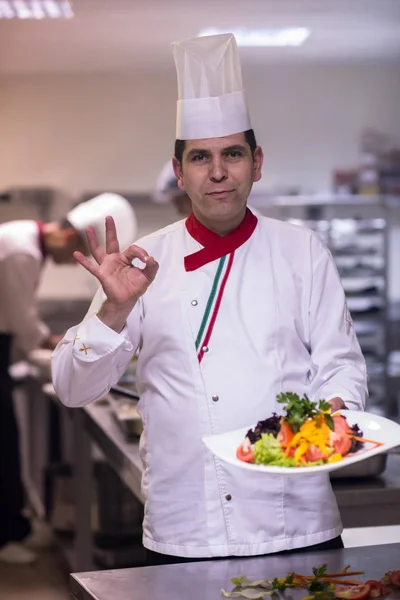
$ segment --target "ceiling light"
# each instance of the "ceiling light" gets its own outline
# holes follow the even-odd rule
[[[70,1],[66,0],[0,0],[0,18],[11,19],[15,18],[24,20],[27,19],[34,19],[39,20],[47,18],[54,19],[72,18],[74,15]]]
[[[289,28],[273,29],[248,30],[244,29],[230,30],[214,28],[208,28],[200,31],[199,36],[206,36],[227,33],[233,33],[239,46],[248,47],[274,47],[299,46],[303,44],[311,34],[310,30],[303,27],[287,27]]]

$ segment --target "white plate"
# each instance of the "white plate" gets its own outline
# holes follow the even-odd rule
[[[357,423],[364,434],[364,438],[383,443],[377,448],[370,444],[364,443],[364,448],[356,453],[350,455],[339,462],[318,466],[295,468],[250,464],[236,459],[236,450],[243,441],[248,430],[256,425],[255,423],[248,427],[222,434],[204,437],[203,442],[214,455],[221,460],[240,468],[267,473],[295,475],[334,471],[343,467],[366,459],[400,445],[400,425],[393,421],[375,414],[348,410],[338,411],[345,416],[350,426]]]

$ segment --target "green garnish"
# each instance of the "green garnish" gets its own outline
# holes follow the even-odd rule
[[[290,573],[283,581],[278,579],[279,578],[274,578],[271,583],[272,583],[272,589],[280,592],[284,592],[287,587],[292,587],[294,583],[294,573]]]
[[[325,564],[318,568],[313,568],[313,573],[315,578],[318,578],[323,577],[326,575],[327,571],[327,564]]]
[[[289,425],[294,433],[298,433],[299,429],[307,419],[312,418],[319,414],[322,411],[328,411],[331,407],[328,401],[320,400],[319,403],[312,402],[305,394],[301,399],[299,395],[292,392],[285,392],[287,393],[282,393],[277,396],[277,401],[282,404],[285,404],[286,415],[284,419]],[[330,414],[325,413],[325,419],[328,426],[332,431],[334,428],[333,420]]]
[[[280,581],[279,580],[278,578],[274,578],[272,581],[272,589],[275,590],[282,592],[284,592],[286,588],[286,586],[284,582]]]
[[[326,576],[327,570],[326,564],[318,568],[313,569],[314,578],[306,584],[305,582],[295,583],[295,573],[290,573],[284,578],[274,578],[271,582],[267,579],[259,580],[251,580],[244,575],[230,579],[235,588],[230,592],[221,590],[223,596],[227,598],[240,598],[250,600],[261,600],[267,598],[276,599],[285,598],[278,595],[284,593],[287,588],[292,587],[300,587],[308,589],[311,593],[307,600],[332,600],[334,597],[333,592],[334,586],[330,583],[321,580]]]
[[[318,568],[313,568],[314,578],[310,582],[307,587],[310,592],[326,592],[330,589],[331,585],[330,583],[321,579],[326,575],[327,569],[327,565],[325,564]]]

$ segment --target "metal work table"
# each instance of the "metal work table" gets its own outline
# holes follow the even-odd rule
[[[82,409],[84,415],[83,419],[83,423],[87,431],[92,439],[102,451],[110,464],[115,470],[127,486],[138,499],[142,501],[141,494],[141,481],[143,469],[139,454],[139,445],[138,441],[129,443],[125,441],[123,434],[112,415],[111,410],[107,403],[101,400]]]
[[[400,544],[385,545],[311,553],[297,553],[256,558],[240,558],[120,570],[75,574],[71,576],[71,589],[73,598],[77,600],[167,600],[216,600],[222,598],[221,589],[232,590],[230,578],[244,574],[251,578],[259,579],[279,577],[293,571],[305,574],[312,574],[312,568],[327,563],[329,571],[338,571],[350,563],[352,570],[361,570],[366,573],[360,579],[380,579],[386,571],[398,568],[400,564]],[[305,590],[291,590],[289,595],[295,600],[306,596]],[[400,594],[392,593],[387,599],[400,598]]]

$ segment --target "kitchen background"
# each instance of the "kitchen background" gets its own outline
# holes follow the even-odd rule
[[[80,0],[70,3],[76,16],[66,19],[7,18],[18,3],[0,1],[0,59],[0,222],[16,218],[60,219],[76,201],[107,191],[116,191],[129,198],[136,209],[140,237],[178,219],[174,206],[154,204],[152,197],[157,176],[174,149],[176,81],[170,41],[194,36],[209,26],[228,31],[306,27],[311,34],[302,46],[240,47],[243,75],[255,132],[265,154],[263,179],[253,188],[252,203],[264,214],[298,221],[317,230],[331,247],[339,268],[370,370],[372,410],[399,419],[400,359],[400,75],[400,0],[269,0],[180,2],[175,0]],[[137,526],[142,512],[132,501],[132,491],[139,497],[136,446],[123,440],[116,423],[97,406],[75,419],[71,433],[70,417],[55,415],[47,367],[36,363],[39,375],[25,388],[35,394],[37,414],[27,430],[24,451],[35,499],[60,530],[70,565],[86,568],[92,565],[92,548],[85,522],[85,511],[96,525],[96,566],[120,566],[139,559]],[[39,292],[43,314],[59,332],[82,317],[97,286],[89,274],[79,267],[46,265]],[[400,459],[391,457],[386,478],[336,484],[335,491],[342,507],[347,530],[366,526],[386,501],[385,490],[400,502]],[[91,501],[79,499],[75,517],[65,518],[73,503],[64,488],[77,464],[73,449],[59,448],[60,430],[77,436],[88,456],[93,454],[82,430],[103,450],[95,452],[97,499],[95,518]],[[27,460],[42,427],[41,418],[53,428],[49,443]],[[387,520],[379,518],[375,525],[392,527],[400,522],[393,503],[385,507]],[[361,507],[352,502],[358,489],[367,494],[369,505]],[[74,518],[82,525],[71,544],[70,528],[77,529]],[[54,509],[55,497],[63,499],[64,509]],[[79,464],[81,485],[88,474]],[[124,529],[132,534],[127,543],[122,533]],[[125,481],[122,487],[115,472]]]

